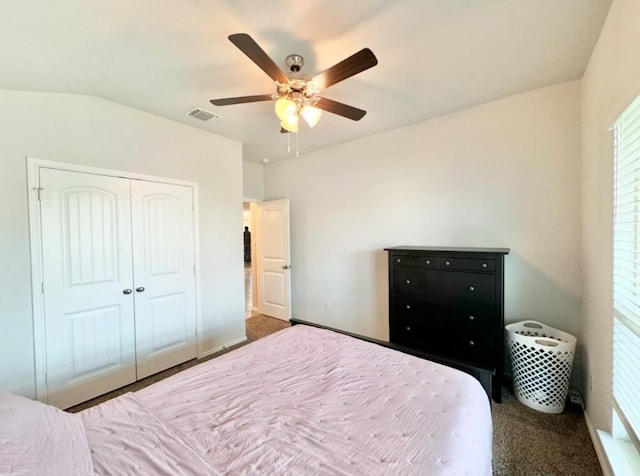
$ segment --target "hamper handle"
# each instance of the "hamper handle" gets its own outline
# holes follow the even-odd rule
[[[557,342],[553,341],[544,340],[540,339],[536,339],[535,342],[537,344],[551,347],[555,347],[559,345]]]
[[[522,323],[523,326],[529,328],[542,329],[544,326],[542,324],[535,321],[526,321]]]

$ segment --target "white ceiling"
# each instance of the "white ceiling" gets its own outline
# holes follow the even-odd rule
[[[216,107],[207,102],[212,98],[275,93],[275,83],[226,38],[233,33],[248,32],[285,72],[284,57],[293,52],[305,57],[303,72],[313,76],[365,47],[371,48],[380,64],[325,90],[321,95],[369,111],[359,123],[326,112],[315,129],[302,129],[298,136],[300,154],[424,120],[501,97],[581,77],[605,19],[611,0],[122,0],[4,0],[0,12],[0,88],[91,94],[243,142],[244,159],[259,162],[266,157],[273,161],[287,156],[287,134],[282,134],[271,102]],[[223,116],[205,123],[184,115],[194,105]]]

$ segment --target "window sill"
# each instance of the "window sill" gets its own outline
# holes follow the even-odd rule
[[[597,430],[598,436],[603,448],[612,471],[615,476],[632,476],[640,474],[640,455],[632,443],[612,436],[611,434],[601,430]]]

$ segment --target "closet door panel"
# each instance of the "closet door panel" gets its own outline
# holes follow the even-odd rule
[[[196,319],[194,223],[192,187],[140,181],[131,181],[132,203],[132,224],[135,294],[137,377],[140,379],[196,357]]]
[[[131,222],[129,181],[125,179],[43,168],[40,172],[42,244],[47,386],[50,404],[66,408],[136,380],[133,293],[124,295],[123,291],[132,288]]]

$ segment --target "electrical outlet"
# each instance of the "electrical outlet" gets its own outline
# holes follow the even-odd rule
[[[332,303],[330,301],[326,301],[325,304],[325,312],[330,313],[332,310]]]

